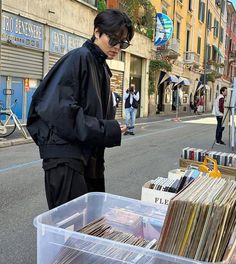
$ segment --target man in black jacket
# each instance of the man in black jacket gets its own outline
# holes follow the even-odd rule
[[[98,14],[94,21],[94,33],[91,40],[86,41],[83,47],[73,50],[61,58],[50,71],[40,84],[33,96],[27,122],[27,127],[30,134],[39,147],[40,155],[43,160],[43,168],[45,172],[45,186],[48,205],[51,209],[88,192],[95,191],[105,191],[104,176],[104,147],[113,147],[121,144],[121,134],[128,129],[112,119],[112,98],[110,88],[111,71],[106,63],[106,59],[113,59],[121,49],[126,49],[129,45],[134,33],[132,23],[125,13],[118,10],[109,9]]]

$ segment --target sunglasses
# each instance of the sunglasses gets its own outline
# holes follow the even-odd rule
[[[116,44],[120,44],[120,48],[123,49],[124,49],[128,48],[131,44],[130,45],[129,41],[125,40],[126,41],[122,40],[118,40],[115,38],[105,33],[103,34],[106,34],[108,36],[109,40],[109,42],[108,42],[110,46],[113,46],[111,47],[118,45]]]

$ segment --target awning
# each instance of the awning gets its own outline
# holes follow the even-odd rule
[[[168,81],[172,82],[173,83],[178,83],[179,82],[179,78],[178,77],[174,75],[170,75]]]
[[[159,83],[160,84],[161,84],[166,81],[168,81],[174,83],[178,83],[179,82],[179,78],[178,77],[174,75],[169,75],[167,72],[165,75]]]
[[[209,84],[208,86],[207,84],[205,85],[201,83],[203,82],[199,81],[197,85],[196,92],[195,93],[200,90],[204,89],[204,86],[206,90],[210,90]]]
[[[186,78],[182,77],[179,77],[179,82],[175,84],[178,85],[182,85],[189,86],[190,85],[190,81]]]
[[[165,72],[162,71],[160,72],[159,85],[166,81],[169,77],[169,75]]]
[[[219,48],[213,44],[212,47],[213,45],[213,47],[216,51],[220,57],[224,57],[223,56],[221,53]]]

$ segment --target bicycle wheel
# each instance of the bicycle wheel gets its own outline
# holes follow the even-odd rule
[[[14,132],[16,128],[16,124],[14,123],[11,124],[10,121],[11,118],[10,114],[6,113],[2,112],[4,113],[0,113],[0,137],[7,137],[13,133]]]

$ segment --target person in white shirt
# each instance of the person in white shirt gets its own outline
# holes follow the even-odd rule
[[[116,109],[118,108],[119,104],[119,103],[122,99],[120,95],[118,93],[117,94],[113,88],[112,90],[112,94],[113,108],[113,112],[112,116],[113,114],[113,119],[115,119],[116,113]]]
[[[216,116],[217,122],[216,133],[215,137],[215,141],[217,145],[225,145],[225,144],[222,140],[222,135],[224,128],[222,125],[223,118],[224,114],[224,102],[225,98],[227,95],[227,87],[223,87],[220,89],[220,93],[215,100],[213,107],[213,109],[212,114]]]
[[[134,135],[135,135],[134,131],[136,115],[137,113],[139,99],[139,92],[135,90],[135,85],[133,84],[131,84],[129,89],[127,90],[126,91],[124,95],[125,105],[126,124],[128,131],[125,132],[124,135],[129,135],[127,134]]]

